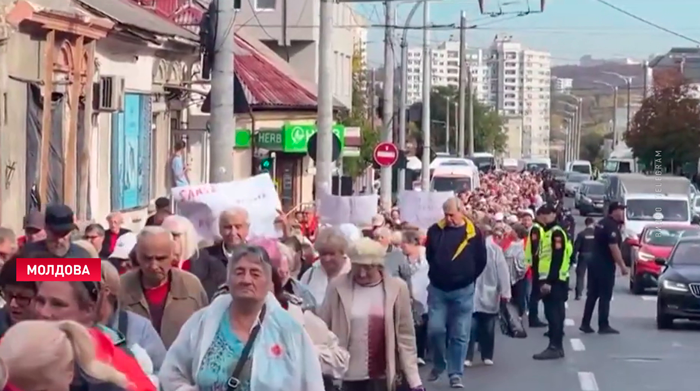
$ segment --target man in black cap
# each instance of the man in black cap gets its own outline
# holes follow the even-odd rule
[[[70,207],[63,204],[53,204],[46,207],[45,214],[44,226],[46,234],[46,239],[33,243],[28,243],[23,249],[23,254],[30,256],[34,253],[49,253],[58,258],[91,258],[91,255],[83,248],[71,242],[71,233],[78,228],[74,221],[74,214]]]
[[[594,237],[593,254],[588,267],[588,283],[587,296],[580,330],[585,333],[593,333],[590,323],[595,306],[598,301],[598,314],[599,334],[618,334],[620,333],[609,325],[609,313],[615,280],[615,266],[619,268],[623,276],[630,273],[625,265],[620,248],[621,240],[620,227],[624,221],[624,215],[626,206],[618,202],[611,202],[608,208],[608,215],[599,221],[594,228]]]

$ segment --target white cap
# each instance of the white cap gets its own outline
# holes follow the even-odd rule
[[[116,242],[115,247],[109,258],[124,259],[128,259],[130,254],[132,250],[135,246],[137,242],[137,237],[135,233],[129,232],[119,237]]]
[[[518,217],[514,215],[509,215],[507,219],[507,222],[512,224],[518,222]]]
[[[504,216],[503,213],[499,212],[494,215],[494,220],[498,222],[500,222],[504,220]]]
[[[346,224],[341,224],[338,228],[348,241],[351,243],[362,238],[362,232],[358,227],[353,224],[345,223]]]

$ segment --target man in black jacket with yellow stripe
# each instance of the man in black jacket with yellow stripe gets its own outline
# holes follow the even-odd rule
[[[427,381],[435,381],[447,369],[451,388],[462,388],[463,363],[466,356],[470,333],[473,308],[475,282],[486,266],[487,254],[485,238],[472,222],[464,216],[461,202],[457,197],[448,199],[443,205],[444,218],[428,229],[426,243],[426,258],[429,265],[428,328],[428,335],[434,354],[433,361],[434,367]]]

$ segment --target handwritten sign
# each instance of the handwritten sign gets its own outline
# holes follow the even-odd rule
[[[277,212],[281,207],[274,183],[268,174],[262,174],[243,180],[222,183],[172,188],[172,196],[179,214],[187,218],[192,222],[201,238],[207,240],[215,240],[219,237],[218,230],[218,221],[221,213],[235,207],[245,208],[249,215],[250,229],[249,236],[277,238],[274,226],[274,220],[278,216]]]
[[[317,210],[319,217],[321,223],[336,226],[343,224],[353,224],[359,227],[367,226],[371,224],[372,217],[377,214],[378,202],[378,195],[348,196],[337,196],[329,194],[324,194],[320,196],[320,204]]]
[[[444,215],[442,206],[446,200],[454,196],[454,192],[433,192],[411,191],[404,191],[399,194],[398,201],[398,205],[402,220],[423,229],[427,229],[433,224],[442,219]]]

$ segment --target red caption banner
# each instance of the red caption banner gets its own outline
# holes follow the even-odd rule
[[[93,281],[97,282],[101,281],[101,259],[97,258],[17,258],[17,281],[39,282],[52,281]]]

